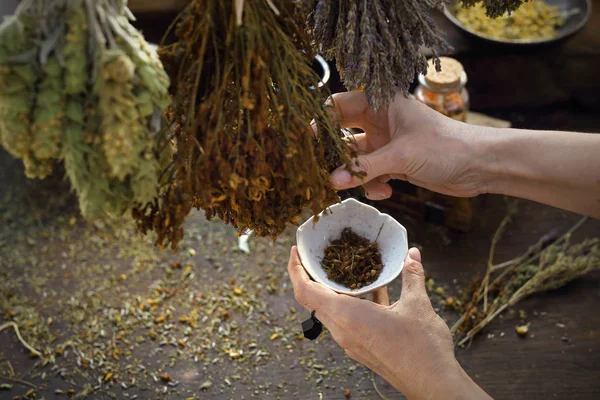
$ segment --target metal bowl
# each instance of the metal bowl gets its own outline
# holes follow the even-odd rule
[[[498,39],[483,35],[468,28],[456,18],[457,4],[446,5],[444,11],[445,16],[455,25],[462,30],[467,33],[485,41],[490,42],[523,46],[540,44],[558,42],[574,34],[582,29],[588,21],[591,13],[591,0],[543,0],[548,4],[552,6],[557,6],[565,17],[565,24],[557,29],[557,35],[551,39],[531,40],[527,39],[519,40]]]

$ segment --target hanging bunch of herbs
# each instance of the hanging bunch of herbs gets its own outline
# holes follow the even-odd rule
[[[155,203],[133,210],[141,232],[156,231],[158,245],[175,247],[183,235],[182,223],[192,208],[205,210],[207,218],[217,217],[242,232],[253,230],[257,235],[276,238],[288,224],[296,221],[305,207],[316,214],[339,199],[329,184],[328,173],[337,166],[350,163],[349,149],[323,106],[327,96],[317,89],[320,78],[310,67],[314,57],[304,23],[305,18],[296,2],[269,0],[222,1],[218,0],[193,0],[181,14],[175,29],[176,42],[160,49],[160,56],[172,81],[171,89],[173,100],[167,114],[176,147],[172,180],[164,194]],[[319,133],[315,137],[310,121],[315,120]]]
[[[436,26],[431,15],[432,11],[443,8],[444,0],[311,0],[306,2],[309,27],[315,40],[318,49],[330,60],[335,59],[344,84],[349,90],[364,89],[371,108],[375,110],[387,107],[396,93],[395,84],[406,96],[413,79],[419,74],[426,74],[428,65],[422,48],[430,48],[435,54],[438,71],[440,67],[436,54],[448,52],[451,48],[446,42],[443,34]],[[484,0],[483,4],[490,16],[497,16],[517,8],[524,0]],[[482,0],[466,0],[463,5],[471,5]]]
[[[0,27],[0,142],[13,156],[23,159],[27,177],[43,179],[51,173],[55,162],[63,162],[66,174],[79,198],[82,214],[87,217],[97,217],[108,213],[121,214],[137,204],[148,204],[158,195],[160,173],[170,161],[171,150],[161,131],[162,113],[170,101],[168,90],[169,80],[156,54],[151,51],[142,36],[130,23],[132,17],[126,7],[126,0],[26,0],[21,2],[15,14],[6,18]]]

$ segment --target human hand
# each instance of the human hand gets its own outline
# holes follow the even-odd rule
[[[457,398],[489,398],[466,374],[455,359],[451,334],[445,322],[435,313],[426,292],[420,252],[416,249],[410,249],[402,273],[402,293],[399,301],[390,306],[386,290],[381,291],[374,297],[377,303],[339,294],[310,279],[301,264],[297,248],[292,247],[288,268],[297,301],[308,310],[316,310],[315,316],[327,327],[334,339],[345,351],[348,356],[366,366],[380,375],[408,398],[449,399],[453,395]]]
[[[352,177],[342,166],[332,173],[331,180],[334,187],[338,190],[353,188],[364,184],[368,198],[375,200],[385,199],[391,196],[392,190],[387,182],[391,179],[399,179],[408,181],[418,186],[444,194],[460,197],[471,197],[487,192],[482,174],[484,160],[479,147],[480,132],[467,125],[444,116],[412,98],[407,98],[399,92],[388,108],[374,113],[368,107],[367,101],[363,92],[356,91],[334,95],[332,100],[337,118],[342,128],[359,128],[366,133],[353,135],[360,156],[358,158],[359,166],[353,168],[367,173],[365,178]]]

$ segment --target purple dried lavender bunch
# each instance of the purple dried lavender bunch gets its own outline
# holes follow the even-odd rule
[[[365,90],[371,108],[375,110],[388,106],[395,94],[394,84],[406,95],[415,77],[427,71],[427,60],[421,48],[433,49],[438,68],[437,54],[447,53],[451,48],[446,42],[442,33],[436,26],[431,15],[431,11],[442,8],[445,0],[305,0],[308,16],[308,25],[319,51],[328,59],[336,59],[338,69],[345,85],[349,90],[360,89]],[[477,2],[482,2],[489,16],[498,16],[507,11],[514,11],[524,0],[463,0],[463,7],[471,6]]]
[[[311,0],[307,2],[310,9],[308,21],[311,32],[320,52],[330,59],[336,58],[339,71],[347,89],[365,89],[371,108],[376,109],[387,106],[395,94],[394,83],[406,94],[416,74],[426,72],[427,61],[421,50],[421,46],[444,52],[450,49],[442,35],[434,25],[430,15],[431,10],[442,7],[441,0]]]

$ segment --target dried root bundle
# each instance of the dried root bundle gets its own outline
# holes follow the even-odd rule
[[[159,175],[170,160],[170,147],[161,132],[161,114],[170,101],[168,90],[169,80],[156,54],[151,52],[143,38],[131,25],[125,0],[31,0],[22,2],[14,16],[9,16],[0,27],[0,143],[14,156],[23,159],[27,175],[31,178],[44,178],[50,174],[55,161],[63,161],[66,173],[79,198],[82,213],[87,217],[95,217],[110,213],[120,214],[137,204],[145,204],[157,197]]]
[[[135,210],[140,230],[158,232],[158,245],[175,247],[183,235],[182,222],[192,208],[205,210],[208,218],[217,217],[241,231],[252,230],[260,236],[276,237],[290,223],[295,222],[304,208],[310,208],[315,214],[336,201],[337,197],[329,184],[328,171],[349,161],[348,148],[323,107],[326,97],[316,89],[320,79],[311,68],[312,54],[309,37],[304,28],[304,17],[296,3],[289,1],[247,0],[243,1],[195,0],[190,3],[179,19],[176,28],[177,42],[160,50],[161,59],[172,80],[173,103],[167,113],[176,146],[173,181],[158,202]],[[319,136],[315,138],[309,122],[314,119],[319,127]]]

